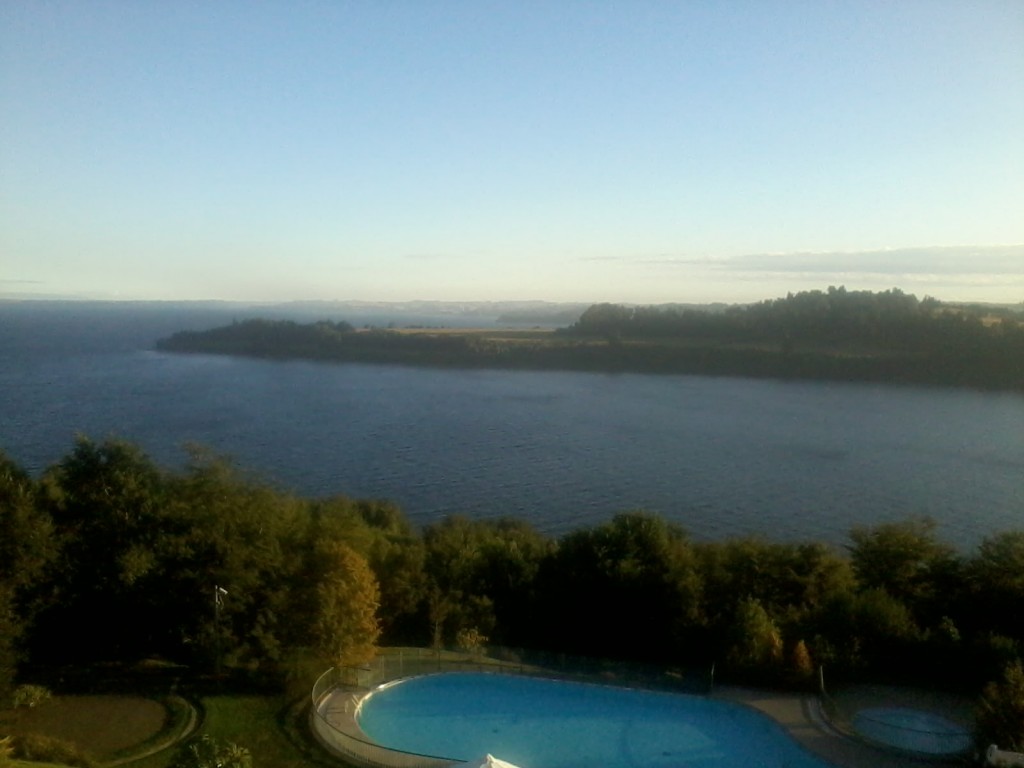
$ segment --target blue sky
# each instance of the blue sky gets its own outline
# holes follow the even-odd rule
[[[0,296],[66,296],[127,299],[346,300],[749,301],[832,284],[877,290],[892,287],[949,300],[1023,301],[1024,288],[1024,3],[1014,0],[646,2],[642,0],[275,2],[34,2],[0,3]]]

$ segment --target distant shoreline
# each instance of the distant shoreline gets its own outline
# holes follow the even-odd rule
[[[253,320],[204,331],[179,332],[156,343],[159,351],[186,354],[210,354],[282,360],[297,359],[328,362],[399,365],[439,368],[577,371],[582,372],[697,375],[804,380],[822,380],[1024,391],[1024,376],[1013,366],[976,365],[957,355],[934,353],[906,354],[858,351],[852,348],[804,345],[774,346],[754,341],[719,343],[699,339],[627,340],[572,336],[563,331],[466,329],[450,330],[422,329],[354,330],[338,333],[325,323],[302,325],[284,321]]]
[[[687,374],[765,378],[855,381],[1024,391],[1024,316],[1010,308],[981,308],[946,305],[933,299],[920,300],[897,289],[876,293],[831,287],[826,291],[811,291],[740,307],[695,308],[683,306],[635,307],[612,304],[592,304],[570,326],[554,330],[396,328],[357,328],[346,322],[320,321],[303,325],[289,320],[249,320],[204,331],[181,331],[156,343],[161,351],[453,368],[472,368]]]

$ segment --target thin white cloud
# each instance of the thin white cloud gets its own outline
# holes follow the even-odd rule
[[[748,273],[803,276],[843,275],[856,276],[918,276],[932,280],[947,277],[975,276],[976,281],[983,282],[993,279],[1024,278],[1024,245],[1000,245],[996,246],[955,246],[898,248],[851,251],[811,251],[745,254],[740,256],[636,255],[629,257],[588,257],[586,261],[619,261],[635,265],[658,267],[701,268],[729,273]]]
[[[774,273],[928,276],[961,276],[968,275],[1014,277],[1024,278],[1024,245],[1002,245],[998,246],[957,246],[900,248],[837,252],[808,252],[744,255],[722,263],[723,267],[732,270]]]
[[[670,297],[677,293],[689,300],[751,301],[799,290],[821,289],[832,284],[859,290],[883,290],[896,287],[918,295],[932,295],[944,300],[1017,302],[1024,298],[1024,245],[892,248],[841,251],[762,252],[732,256],[686,253],[640,253],[588,261],[612,261],[618,270],[633,270],[632,278],[641,281],[661,300],[675,300]],[[620,285],[626,285],[628,280],[619,274]]]

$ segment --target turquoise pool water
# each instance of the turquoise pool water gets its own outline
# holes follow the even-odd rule
[[[931,755],[954,755],[968,751],[972,745],[971,733],[966,728],[935,714],[908,708],[893,707],[864,709],[855,714],[853,723],[856,730],[868,739],[907,751]]]
[[[524,768],[576,768],[596,766],[603,768],[748,768],[828,768],[828,764],[805,752],[776,722],[746,707],[706,698],[532,678],[486,674],[448,673],[412,678],[380,688],[362,703],[358,724],[370,739],[389,748],[462,760],[478,759],[488,753]]]

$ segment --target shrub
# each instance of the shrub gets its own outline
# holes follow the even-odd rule
[[[19,686],[14,690],[13,697],[13,707],[18,708],[24,707],[33,708],[51,698],[51,692],[46,687],[39,685],[25,684]]]
[[[231,742],[218,740],[208,735],[204,735],[198,739],[183,745],[178,751],[170,768],[251,768],[252,764],[251,755],[247,749]]]
[[[476,627],[459,630],[456,637],[456,645],[462,652],[473,655],[481,655],[484,651],[488,638],[481,633]]]
[[[13,748],[12,737],[8,736],[0,737],[0,768],[6,768],[13,764]]]
[[[1024,665],[1019,660],[1007,666],[1001,681],[988,683],[976,708],[976,734],[980,747],[984,748],[991,744],[995,744],[1001,749],[1013,751],[1024,751]]]
[[[814,669],[814,665],[805,641],[801,639],[794,647],[792,651],[790,660],[792,671],[800,678],[809,678],[813,675]]]
[[[13,758],[26,761],[55,763],[78,768],[96,768],[96,763],[90,756],[73,744],[56,738],[34,733],[29,733],[15,736],[10,741],[10,754]]]

